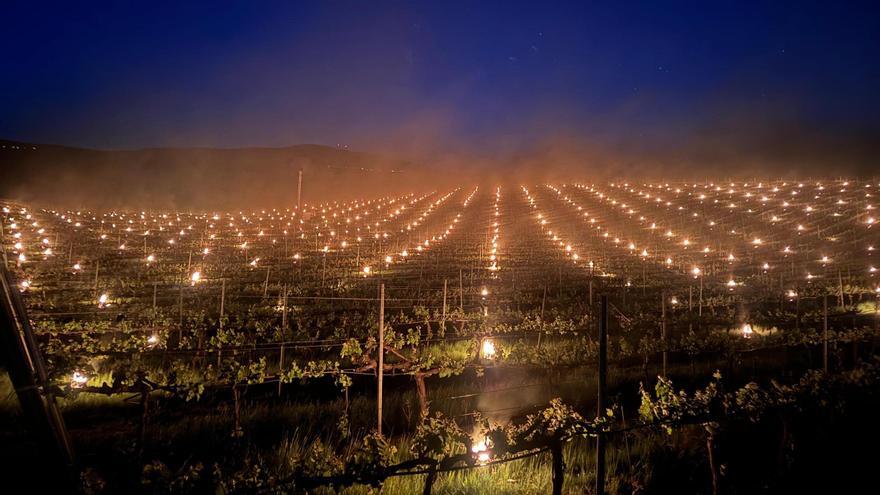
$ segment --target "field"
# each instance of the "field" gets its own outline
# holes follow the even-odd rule
[[[5,260],[28,317],[4,332],[32,327],[31,366],[38,348],[47,374],[38,381],[45,401],[60,409],[76,456],[65,475],[83,492],[213,493],[290,492],[334,493],[595,493],[598,464],[605,466],[606,493],[774,493],[856,485],[871,475],[854,445],[877,439],[871,422],[880,375],[875,345],[880,335],[876,182],[830,180],[717,183],[573,183],[516,185],[466,184],[450,190],[419,189],[405,195],[306,205],[301,208],[226,212],[58,211],[5,202],[1,221]],[[9,377],[0,384],[0,464],[39,486],[37,465],[48,466],[51,448],[33,438]]]

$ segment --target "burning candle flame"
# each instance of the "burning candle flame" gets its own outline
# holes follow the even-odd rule
[[[493,359],[496,354],[496,350],[494,342],[490,339],[484,339],[481,345],[481,357],[485,359]]]

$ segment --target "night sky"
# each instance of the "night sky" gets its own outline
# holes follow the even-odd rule
[[[683,142],[695,136],[738,134],[766,125],[847,135],[876,131],[880,106],[880,10],[877,3],[809,2],[642,2],[426,2],[170,2],[27,2],[2,3],[0,43],[4,48],[0,78],[0,138],[104,148],[171,146],[276,146],[315,143],[369,150],[461,149],[492,153],[519,149],[557,138],[615,142]]]

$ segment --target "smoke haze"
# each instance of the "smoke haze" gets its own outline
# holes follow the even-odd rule
[[[4,5],[5,24],[0,41],[7,49],[0,74],[0,138],[23,149],[0,148],[0,196],[51,205],[145,208],[261,208],[293,205],[297,170],[305,171],[305,200],[310,202],[452,187],[463,182],[529,182],[558,179],[592,181],[610,178],[689,180],[778,177],[869,177],[876,174],[880,139],[880,19],[875,4],[687,3],[673,7],[649,2],[531,4],[398,1],[375,2],[268,2],[201,5],[197,2],[35,5],[32,1]]]

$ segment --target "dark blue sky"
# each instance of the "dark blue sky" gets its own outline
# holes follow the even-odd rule
[[[665,140],[770,121],[842,132],[877,128],[880,103],[880,8],[877,3],[811,2],[607,2],[349,2],[57,2],[4,2],[0,8],[0,46],[4,47],[0,73],[0,138],[100,147],[288,145],[298,143],[340,144],[359,149],[418,148],[511,149],[562,136],[599,140]]]

